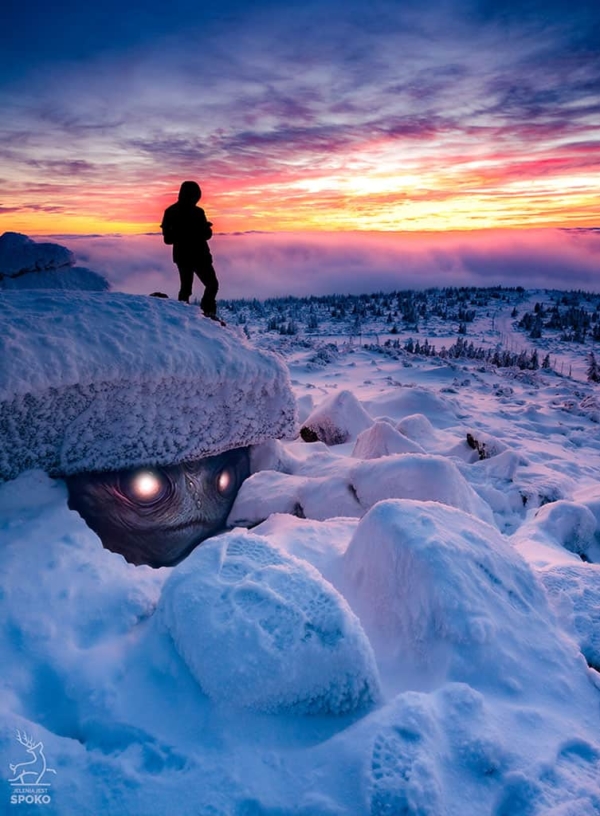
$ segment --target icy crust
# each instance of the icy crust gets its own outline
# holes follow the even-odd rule
[[[147,297],[119,294],[27,292],[3,294],[0,323],[0,479],[10,479],[30,467],[63,474],[130,467],[146,464],[172,464],[295,433],[295,403],[285,365],[274,354],[256,351],[238,335],[203,317],[197,308]]]
[[[371,647],[357,619],[341,596],[308,564],[277,549],[261,536],[240,532],[213,540],[197,549],[182,565],[175,569],[164,588],[160,610],[179,652],[204,691],[216,701],[269,712],[291,711],[307,714],[344,714],[372,703],[380,697],[378,676]]]
[[[0,236],[0,290],[41,289],[56,289],[104,291],[109,289],[108,281],[101,275],[87,268],[74,266],[75,261],[74,256],[66,247],[51,242],[36,242],[23,234],[8,232]]]

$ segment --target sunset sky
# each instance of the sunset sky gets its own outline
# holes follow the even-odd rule
[[[202,183],[204,206],[218,231],[400,230],[433,231],[498,227],[593,226],[600,225],[600,6],[595,2],[402,2],[339,0],[257,3],[141,0],[74,5],[70,1],[10,3],[0,11],[0,229],[34,234],[155,232],[163,209],[175,197],[180,181],[189,177]]]

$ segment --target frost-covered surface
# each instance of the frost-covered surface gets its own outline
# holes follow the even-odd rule
[[[17,233],[7,232],[0,236],[0,290],[43,289],[86,290],[104,291],[109,289],[109,283],[102,275],[87,268],[75,265],[75,258],[72,252],[65,247],[55,243],[34,241],[30,237]]]
[[[147,816],[214,814],[247,816],[590,816],[600,813],[600,439],[594,418],[568,409],[594,394],[594,387],[541,371],[520,377],[471,362],[447,365],[424,358],[393,358],[373,349],[343,348],[316,369],[313,362],[319,343],[265,342],[285,352],[304,419],[314,412],[339,422],[334,395],[349,391],[368,421],[341,445],[269,440],[251,449],[252,475],[240,492],[229,521],[261,522],[250,531],[237,528],[207,542],[174,569],[135,567],[103,548],[76,513],[69,512],[64,484],[34,470],[0,486],[0,650],[3,670],[0,682],[0,812],[34,812],[11,804],[10,765],[29,759],[16,730],[42,741],[53,775],[45,812]]]
[[[40,468],[52,473],[68,474],[85,471],[118,469],[150,464],[171,464],[293,433],[295,408],[286,367],[272,354],[255,350],[240,336],[203,317],[198,308],[148,297],[118,294],[32,292],[3,294],[0,326],[0,478],[12,478],[27,468]]]
[[[370,645],[357,619],[340,595],[306,562],[285,554],[266,539],[255,535],[240,533],[216,539],[197,549],[172,576],[164,588],[161,613],[177,647],[202,689],[214,699],[226,704],[233,699],[241,706],[264,711],[309,714],[342,714],[368,705],[379,699],[379,681]]]

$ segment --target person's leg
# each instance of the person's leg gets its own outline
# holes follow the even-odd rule
[[[188,303],[192,293],[193,279],[194,270],[193,265],[183,264],[177,264],[180,277],[180,288],[178,296],[178,300]]]
[[[218,279],[211,261],[207,261],[202,267],[197,269],[196,273],[205,287],[205,291],[200,304],[204,314],[209,317],[215,317],[217,309],[216,302],[216,297],[219,287]]]

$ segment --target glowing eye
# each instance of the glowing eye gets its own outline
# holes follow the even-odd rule
[[[129,475],[121,481],[123,492],[131,500],[139,504],[150,504],[163,498],[169,492],[169,482],[160,471],[146,470],[139,470]]]
[[[132,490],[140,499],[153,499],[162,491],[162,483],[153,472],[141,472],[134,477],[132,484]]]
[[[229,489],[232,483],[232,478],[230,470],[225,469],[219,474],[217,481],[217,487],[220,493],[225,493]]]

